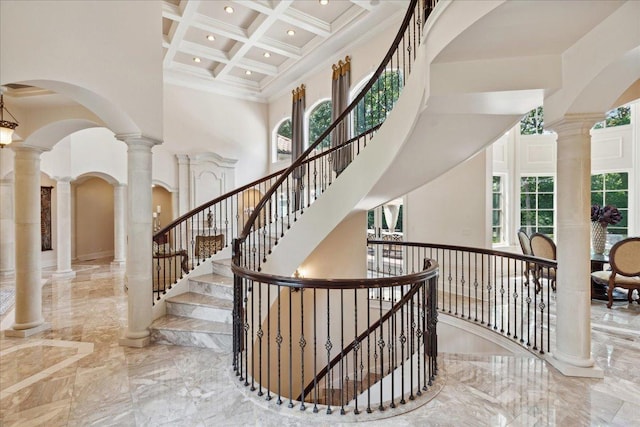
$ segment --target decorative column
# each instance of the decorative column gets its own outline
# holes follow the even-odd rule
[[[120,345],[136,347],[142,347],[148,345],[150,338],[149,327],[153,319],[152,308],[152,209],[152,154],[151,150],[159,141],[140,136],[115,136],[128,145],[128,171],[127,228],[126,281],[128,289],[128,324],[125,334],[120,340]]]
[[[70,177],[64,177],[60,178],[56,178],[57,184],[56,192],[57,196],[57,271],[53,273],[52,278],[59,279],[73,278],[76,274],[71,267],[71,194]]]
[[[126,203],[127,197],[127,188],[126,184],[117,183],[113,185],[114,187],[114,259],[111,264],[112,267],[118,269],[124,267],[126,262],[126,235],[127,207]]]
[[[50,329],[52,325],[45,323],[42,313],[41,241],[40,164],[40,154],[46,150],[42,148],[20,145],[11,148],[15,151],[14,165],[15,183],[15,261],[16,279],[15,322],[11,329],[5,330],[5,335],[9,336],[26,337]]]
[[[13,187],[13,177],[0,180],[0,278],[10,278],[15,276],[15,266],[14,261],[15,247],[14,243],[15,239]]]
[[[549,362],[566,375],[586,377],[603,377],[603,371],[595,365],[591,355],[591,341],[590,228],[591,182],[591,143],[590,130],[595,123],[604,118],[603,114],[569,114],[562,119],[548,126],[558,133],[557,144],[557,254],[556,345]]]

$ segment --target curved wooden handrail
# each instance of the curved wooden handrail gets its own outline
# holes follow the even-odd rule
[[[412,242],[395,241],[391,242],[386,240],[367,239],[368,244],[393,245],[397,246],[416,247],[438,249],[459,251],[498,256],[510,258],[521,261],[528,262],[533,262],[541,267],[548,268],[557,268],[557,261],[539,257],[526,255],[510,252],[464,246],[449,245],[443,244],[431,244]]]
[[[242,278],[251,280],[255,282],[288,287],[298,289],[334,289],[338,290],[361,289],[372,289],[386,287],[393,287],[411,284],[431,278],[437,274],[437,263],[433,262],[433,265],[423,271],[402,276],[395,276],[375,278],[357,279],[329,279],[299,278],[275,275],[263,273],[232,264],[231,268],[234,274]]]
[[[296,400],[301,400],[303,396],[307,395],[313,387],[314,382],[318,382],[347,354],[355,348],[356,344],[364,339],[374,330],[392,316],[413,297],[421,287],[421,283],[436,277],[438,273],[438,264],[433,260],[425,260],[425,270],[402,276],[362,279],[327,279],[299,278],[266,274],[232,264],[232,271],[236,275],[254,282],[287,287],[297,289],[351,290],[356,289],[371,289],[411,285],[410,290],[384,315],[371,325],[348,345],[344,349],[340,354],[336,355],[329,365],[324,367],[306,387],[304,391]]]

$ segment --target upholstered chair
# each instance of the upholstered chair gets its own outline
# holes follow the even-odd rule
[[[591,274],[594,281],[608,286],[608,300],[607,307],[611,308],[613,300],[613,289],[616,287],[628,289],[628,300],[630,304],[633,301],[632,296],[634,290],[639,291],[639,298],[637,301],[640,305],[640,237],[632,237],[620,241],[613,245],[609,254],[609,263],[611,266],[611,271],[598,271]]]
[[[541,233],[533,233],[530,238],[530,242],[533,255],[536,257],[552,260],[556,260],[556,246],[552,239]],[[546,268],[537,266],[535,276],[538,291],[540,284],[540,279],[547,279],[549,282],[554,292],[556,289],[556,270],[553,268]]]

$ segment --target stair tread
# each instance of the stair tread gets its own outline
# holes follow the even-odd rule
[[[211,307],[231,310],[233,307],[233,303],[231,300],[218,298],[213,296],[192,292],[187,292],[167,299],[167,302],[171,303],[175,303],[195,305],[207,307]]]
[[[229,323],[202,320],[179,316],[171,315],[166,315],[152,322],[151,329],[155,329],[176,331],[210,333],[231,335],[232,331],[232,325]]]
[[[219,285],[224,285],[233,286],[233,278],[232,278],[215,273],[210,273],[194,277],[190,277],[190,280],[195,282],[208,283]]]

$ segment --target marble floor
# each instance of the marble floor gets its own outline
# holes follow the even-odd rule
[[[416,405],[401,415],[386,419],[392,412],[351,416],[316,414],[283,407],[277,408],[245,390],[232,376],[230,356],[205,349],[157,345],[139,349],[118,346],[118,338],[126,322],[126,296],[123,285],[123,273],[111,270],[107,262],[93,262],[73,265],[78,274],[75,279],[43,283],[43,307],[45,319],[52,324],[52,329],[26,339],[2,337],[0,341],[0,426],[259,426],[346,425],[358,421],[369,425],[384,426],[640,426],[640,306],[617,302],[610,311],[601,301],[592,301],[593,357],[606,374],[604,379],[567,378],[543,361],[535,357],[441,354],[439,384],[431,400],[422,406]],[[0,319],[3,330],[11,325],[12,311],[8,310]],[[13,282],[6,280],[0,283],[0,289],[11,289]]]

